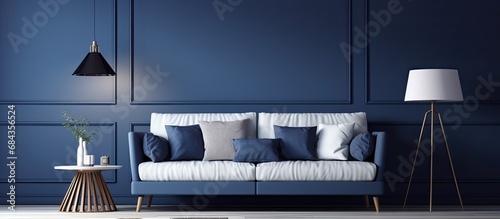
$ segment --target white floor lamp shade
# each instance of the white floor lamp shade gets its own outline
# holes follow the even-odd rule
[[[414,70],[410,70],[408,78],[407,87],[404,101],[463,101],[463,97],[458,72],[456,69],[416,69]]]

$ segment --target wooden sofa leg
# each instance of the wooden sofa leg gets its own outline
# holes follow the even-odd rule
[[[374,195],[373,200],[375,206],[376,212],[380,212],[380,208],[379,201],[377,196],[375,196]]]
[[[147,204],[147,208],[150,208],[152,201],[153,195],[149,195],[148,197]]]
[[[365,195],[365,203],[367,208],[370,208],[370,204],[369,197],[368,195]]]
[[[141,211],[142,203],[144,197],[143,195],[139,195],[138,198],[136,209],[136,212],[140,212]]]

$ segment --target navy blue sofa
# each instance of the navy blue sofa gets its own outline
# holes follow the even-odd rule
[[[290,181],[277,182],[279,181],[265,182],[256,181],[246,182],[226,182],[204,181],[164,181],[160,182],[152,181],[141,181],[138,169],[139,164],[150,160],[144,155],[142,145],[144,132],[128,132],[130,157],[130,163],[132,179],[131,186],[131,194],[138,195],[137,211],[141,210],[143,199],[146,194],[148,196],[147,207],[151,205],[152,195],[205,195],[209,196],[214,195],[357,195],[364,196],[368,206],[368,197],[372,195],[376,211],[379,212],[379,208],[378,196],[384,195],[384,165],[386,145],[386,132],[372,132],[376,137],[376,143],[374,155],[369,161],[373,162],[377,167],[375,180],[371,181]]]

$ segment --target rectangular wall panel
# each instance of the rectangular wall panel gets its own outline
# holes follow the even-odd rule
[[[500,6],[500,1],[448,0],[437,1],[429,0],[413,1],[367,0],[366,20],[367,31],[359,27],[353,34],[353,45],[360,45],[366,41],[367,45],[366,82],[366,103],[387,104],[403,103],[409,69],[432,68],[449,68],[458,69],[461,81],[464,98],[485,103],[500,103],[500,93],[491,87],[496,88],[500,79],[496,73],[500,66],[497,56],[500,45],[500,31],[491,31],[497,28],[500,17],[498,10]],[[395,1],[399,4],[390,4]]]
[[[78,142],[72,133],[64,128],[61,123],[41,122],[18,122],[16,125],[16,143],[15,154],[10,156],[17,158],[9,161],[6,156],[0,157],[0,162],[6,164],[11,161],[15,161],[16,179],[16,183],[30,182],[43,183],[47,183],[70,182],[75,174],[73,171],[68,171],[54,170],[53,166],[60,165],[76,165],[76,153],[78,146]],[[116,123],[106,123],[100,124],[92,123],[88,130],[100,127],[101,131],[94,136],[93,142],[87,144],[87,153],[95,156],[95,163],[99,163],[100,156],[105,155],[110,156],[110,163],[116,163],[117,150],[116,141]],[[114,171],[104,171],[103,175],[107,182],[116,182]],[[6,142],[7,123],[0,123],[0,130],[2,142]],[[7,175],[2,175],[1,182],[7,182]],[[5,150],[7,150],[7,145],[5,144]]]
[[[150,123],[148,122],[134,122],[130,124],[130,131],[133,132],[150,132]]]
[[[246,103],[351,103],[351,75],[348,46],[343,50],[338,45],[348,45],[350,41],[350,1],[263,0],[245,1],[229,7],[235,10],[224,10],[208,1],[186,0],[163,1],[155,0],[135,0],[132,7],[133,13],[132,89],[132,104],[167,104],[184,103],[193,104]]]
[[[463,123],[459,125],[455,123],[445,123],[445,130],[458,182],[464,187],[463,192],[466,196],[485,194],[480,185],[500,182],[500,176],[493,173],[491,168],[497,165],[496,157],[490,155],[500,153],[496,136],[500,131],[500,125],[497,121],[490,123]],[[386,153],[386,171],[384,175],[388,188],[387,195],[404,195],[407,187],[422,123],[411,123],[399,122],[387,123],[369,123],[370,130],[376,131],[380,130],[388,132],[388,147]],[[436,188],[442,188],[436,191],[436,196],[447,195],[452,196],[456,194],[455,188],[442,133],[437,124],[435,132],[434,169],[433,179]],[[413,178],[412,185],[414,185],[412,194],[426,194],[429,188],[430,166],[430,127],[428,123],[425,128]],[[482,134],[473,134],[480,130]],[[475,191],[469,189],[477,187]]]
[[[3,62],[0,66],[0,80],[2,84],[0,88],[0,104],[39,104],[43,105],[54,104],[115,104],[116,82],[116,77],[83,77],[71,76],[90,50],[93,38],[97,40],[101,53],[106,59],[112,68],[116,69],[116,37],[115,0],[106,0],[104,1],[96,1],[95,20],[95,35],[94,30],[93,1],[0,1],[0,17],[1,23],[0,58]]]

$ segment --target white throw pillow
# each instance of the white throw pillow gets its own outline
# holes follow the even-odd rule
[[[317,135],[318,139],[317,146],[317,152],[319,160],[347,160],[349,153],[349,144],[353,137],[354,129],[354,123],[344,123],[340,124],[319,124],[317,130]]]

